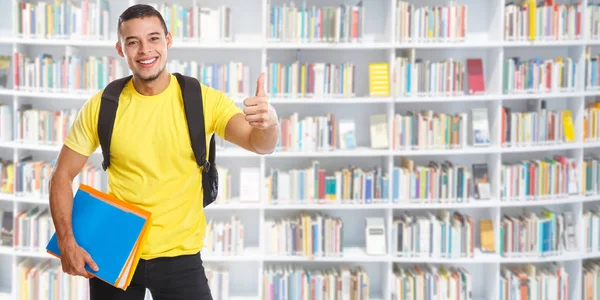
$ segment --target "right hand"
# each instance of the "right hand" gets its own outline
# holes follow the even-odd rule
[[[88,272],[85,268],[85,263],[95,272],[97,272],[99,268],[87,251],[86,251],[81,247],[72,239],[67,241],[62,242],[60,246],[62,270],[69,275],[80,276],[87,278],[93,278],[94,276]]]

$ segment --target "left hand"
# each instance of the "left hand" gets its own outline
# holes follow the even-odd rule
[[[263,130],[276,126],[278,126],[278,118],[274,108],[269,104],[264,87],[265,74],[261,73],[257,81],[256,95],[251,97],[246,98],[243,102],[245,107],[243,111],[246,120],[251,127]]]

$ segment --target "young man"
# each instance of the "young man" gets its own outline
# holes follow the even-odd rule
[[[63,271],[69,274],[89,277],[91,300],[110,299],[142,300],[148,287],[155,300],[175,300],[212,299],[199,252],[203,246],[206,220],[203,209],[202,174],[195,161],[188,132],[181,92],[176,78],[166,70],[167,52],[172,43],[172,37],[158,11],[147,5],[136,5],[128,8],[120,17],[118,24],[119,40],[116,44],[116,50],[127,62],[134,76],[125,86],[121,94],[111,142],[111,164],[108,170],[109,194],[152,212],[151,226],[130,286],[124,292],[88,274],[84,268],[86,263],[96,272],[98,267],[88,253],[77,244],[71,228],[71,218],[73,198],[72,180],[81,170],[88,158],[99,146],[97,127],[101,91],[83,105],[66,138],[55,165],[50,184],[50,209],[57,233]],[[223,92],[201,85],[208,146],[210,134],[215,133],[229,141],[258,154],[273,153],[280,132],[276,112],[268,102],[263,86],[264,73],[257,80],[256,96],[244,99],[245,108],[241,111]]]

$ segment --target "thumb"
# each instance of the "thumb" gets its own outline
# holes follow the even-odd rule
[[[97,272],[99,269],[97,265],[93,259],[92,259],[91,255],[84,250],[85,255],[84,256],[85,261],[91,269],[95,272]]]
[[[257,81],[256,96],[260,96],[265,97],[267,96],[264,87],[265,75],[263,71],[259,76]]]

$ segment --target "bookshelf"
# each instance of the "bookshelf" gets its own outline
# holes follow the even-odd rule
[[[217,164],[228,169],[231,175],[231,201],[220,201],[206,210],[207,219],[226,222],[234,214],[244,226],[244,244],[242,255],[203,253],[206,267],[229,269],[228,292],[230,299],[269,299],[263,283],[269,271],[281,266],[314,270],[360,266],[368,275],[370,284],[369,299],[392,299],[396,266],[406,269],[424,265],[461,268],[471,274],[473,299],[499,299],[504,268],[523,267],[529,263],[539,269],[552,268],[552,263],[560,263],[568,274],[568,299],[583,299],[585,262],[600,259],[600,249],[588,251],[585,245],[585,212],[598,206],[600,194],[582,192],[582,165],[586,156],[600,153],[600,141],[584,139],[584,117],[587,103],[597,101],[600,91],[585,86],[586,52],[589,46],[591,56],[600,55],[600,36],[588,35],[593,19],[586,7],[596,1],[554,0],[558,4],[581,3],[581,37],[576,39],[511,40],[505,36],[505,12],[510,9],[506,0],[462,0],[455,2],[445,0],[407,1],[416,7],[457,4],[467,6],[465,35],[456,41],[408,41],[399,39],[397,0],[364,0],[365,16],[363,40],[359,42],[335,42],[273,41],[270,35],[269,8],[271,4],[282,5],[290,1],[242,0],[211,1],[205,0],[173,0],[169,2],[189,7],[201,6],[215,9],[222,5],[231,8],[231,41],[206,41],[175,39],[169,59],[213,63],[242,62],[250,68],[249,86],[252,93],[259,71],[269,72],[269,63],[287,64],[311,62],[354,63],[355,84],[353,97],[313,97],[271,95],[270,100],[276,108],[280,118],[288,118],[296,111],[300,117],[334,114],[337,119],[349,119],[355,122],[356,149],[328,151],[279,151],[267,156],[258,156],[225,143],[217,153]],[[242,168],[259,168],[259,186],[264,187],[272,170],[307,169],[316,159],[329,175],[335,170],[353,165],[365,170],[380,166],[391,190],[395,185],[391,172],[402,164],[404,159],[410,159],[417,167],[446,160],[470,170],[473,163],[488,163],[492,199],[437,203],[417,202],[395,202],[391,193],[379,203],[274,203],[268,200],[268,189],[261,188],[257,202],[237,203]],[[438,62],[451,58],[464,63],[467,58],[482,58],[485,94],[431,95],[419,96],[395,94],[383,97],[369,97],[368,64],[378,62],[388,63],[392,74],[397,57],[411,57]],[[490,138],[490,146],[471,147],[472,136],[470,127],[466,132],[469,146],[458,149],[411,149],[395,147],[391,141],[385,149],[371,149],[369,128],[370,116],[380,114],[387,116],[388,142],[393,140],[394,117],[412,111],[430,110],[450,114],[466,112],[471,123],[471,109],[487,109]],[[456,212],[474,219],[474,255],[457,257],[397,256],[392,246],[394,221],[405,215],[420,216]],[[0,55],[13,55],[16,51],[32,58],[46,52],[57,58],[67,55],[118,57],[114,48],[118,15],[128,6],[142,2],[138,0],[109,0],[108,37],[93,36],[56,39],[18,36],[18,0],[0,2],[0,10],[12,12],[0,20]],[[499,250],[501,240],[500,227],[505,216],[517,217],[532,212],[539,215],[545,208],[557,213],[572,212],[577,247],[551,255],[501,256]],[[270,254],[264,228],[268,221],[299,216],[303,211],[312,216],[319,213],[343,220],[343,251],[341,255],[311,257]],[[575,171],[579,184],[579,192],[565,196],[550,196],[540,200],[502,201],[502,165],[543,159],[561,154],[577,163]],[[542,99],[549,110],[571,110],[575,137],[572,142],[508,147],[502,145],[502,115],[505,107],[516,113],[527,112],[528,103]],[[512,57],[520,57],[522,61],[570,57],[575,65],[573,89],[566,91],[551,90],[538,92],[508,94],[504,92],[505,61]],[[15,88],[12,73],[5,88],[0,88],[0,104],[12,106],[15,115],[19,106],[29,104],[38,110],[78,109],[95,92],[64,90],[53,92]],[[10,246],[0,246],[0,299],[18,299],[20,285],[19,264],[28,259],[34,263],[57,262],[43,252]],[[51,161],[61,146],[10,141],[0,141],[0,158],[16,162],[29,154],[36,160]],[[365,222],[367,218],[384,218],[387,251],[385,255],[368,255],[366,251]],[[47,208],[47,199],[13,193],[1,193],[0,208],[16,213],[36,207]],[[482,252],[478,220],[491,219],[496,252]],[[305,4],[321,6],[356,5],[356,0],[307,0]],[[101,155],[99,150],[89,159],[92,165],[100,167]],[[242,107],[243,95],[234,95],[235,102]],[[304,1],[294,0],[296,7],[300,7]],[[98,7],[104,0],[92,0]],[[125,61],[120,62],[127,72]]]

